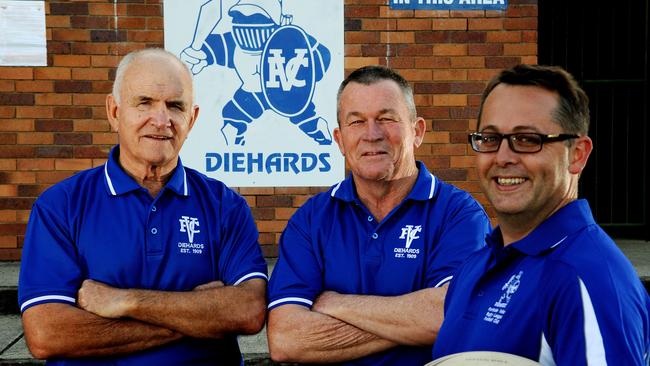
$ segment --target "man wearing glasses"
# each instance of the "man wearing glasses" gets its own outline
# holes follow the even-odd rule
[[[520,65],[503,71],[490,82],[482,96],[477,131],[469,135],[469,141],[477,156],[477,169],[482,189],[495,210],[500,225],[487,237],[487,246],[469,257],[453,278],[445,302],[445,318],[433,351],[434,358],[465,351],[496,351],[520,355],[547,365],[647,365],[650,340],[649,308],[650,300],[632,266],[613,242],[595,222],[587,202],[577,199],[578,180],[592,149],[592,141],[587,135],[589,120],[588,98],[569,73],[557,67]]]

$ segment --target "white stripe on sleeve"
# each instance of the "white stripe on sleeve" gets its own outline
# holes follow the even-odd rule
[[[46,296],[42,296],[31,299],[23,303],[20,308],[21,312],[28,306],[34,303],[43,301],[52,300],[61,300],[69,302],[73,304],[77,303],[76,302],[75,298],[59,295],[48,295]]]
[[[268,306],[269,310],[270,308],[283,303],[292,302],[298,302],[303,303],[310,307],[313,305],[313,301],[308,300],[303,298],[295,297],[288,297],[286,298],[282,298],[274,301],[269,304]]]
[[[584,332],[586,348],[586,357],[588,365],[607,365],[605,354],[605,350],[602,335],[591,299],[584,282],[579,277],[579,281],[583,308],[584,324]]]

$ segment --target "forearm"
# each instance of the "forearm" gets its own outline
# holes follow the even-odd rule
[[[226,286],[186,292],[168,292],[144,290],[128,290],[129,305],[125,311],[124,316],[171,329],[192,337],[203,338],[220,338],[227,334],[254,334],[260,331],[263,326],[265,318],[265,281],[261,279],[253,279],[236,286]]]
[[[36,306],[27,310],[23,315],[23,326],[27,344],[34,357],[41,359],[60,357],[72,358],[85,357],[92,357],[131,353],[162,345],[181,338],[181,334],[165,328],[132,320],[112,319],[107,319],[67,304],[50,303]]]
[[[351,360],[386,350],[395,346],[394,343],[339,320],[326,315],[312,311],[302,306],[296,305],[284,305],[272,310],[269,314],[269,320],[267,330],[270,354],[275,362],[324,363],[330,363]]]
[[[355,326],[367,332],[403,345],[426,346],[433,344],[443,320],[444,297],[446,293],[446,286],[442,288],[430,288],[399,296],[344,295],[331,292],[323,293],[314,304],[313,310],[330,316]]]

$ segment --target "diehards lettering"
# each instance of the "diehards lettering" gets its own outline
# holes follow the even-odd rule
[[[405,225],[401,230],[401,234],[399,238],[405,240],[405,248],[394,248],[394,252],[395,258],[401,258],[416,259],[421,250],[415,248],[411,248],[413,241],[420,238],[418,235],[422,230],[422,225]]]
[[[202,243],[194,243],[195,234],[200,233],[200,231],[198,228],[200,225],[198,218],[187,216],[181,216],[180,220],[179,218],[180,227],[179,231],[183,233],[187,233],[188,242],[178,242],[179,252],[185,254],[204,254],[205,245]]]
[[[329,153],[321,153],[317,155],[313,153],[272,153],[268,154],[262,153],[245,153],[241,152],[229,153],[206,153],[205,157],[206,169],[207,172],[214,172],[218,171],[225,172],[244,173],[248,174],[255,173],[264,173],[271,174],[279,172],[291,172],[297,174],[317,170],[321,172],[327,172],[331,170],[331,166],[330,161],[331,157]]]

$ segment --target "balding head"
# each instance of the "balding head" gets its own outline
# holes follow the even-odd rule
[[[112,91],[115,100],[118,105],[122,103],[120,95],[123,85],[124,77],[130,65],[135,61],[150,62],[148,61],[154,62],[161,59],[168,60],[179,66],[179,71],[185,73],[190,81],[191,86],[192,75],[186,64],[182,62],[179,58],[170,52],[160,48],[147,48],[131,52],[122,59],[118,65]],[[194,90],[192,86],[192,103],[194,103]]]

